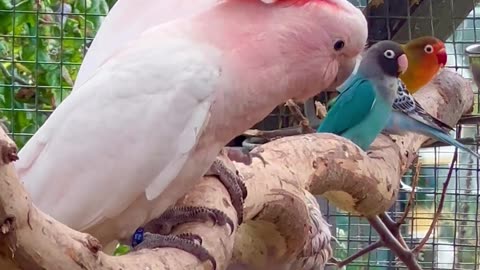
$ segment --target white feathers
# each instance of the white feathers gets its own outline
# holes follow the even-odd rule
[[[138,38],[142,32],[155,26],[163,24],[176,19],[188,17],[212,7],[223,1],[221,0],[160,0],[118,0],[105,19],[96,35],[94,40],[90,46],[81,66],[74,87],[74,91],[96,72],[96,69],[110,56],[127,43]],[[135,14],[141,14],[139,19]]]
[[[107,60],[83,85],[63,102],[19,154],[20,159],[15,165],[35,204],[41,209],[60,221],[76,229],[84,230],[107,217],[112,217],[123,211],[138,197],[146,192],[148,199],[154,199],[174,179],[188,157],[208,119],[210,105],[213,100],[214,87],[219,77],[218,54],[215,49],[200,46],[185,39],[169,38],[159,29],[139,38]]]

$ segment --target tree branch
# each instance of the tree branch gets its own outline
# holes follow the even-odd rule
[[[426,137],[410,134],[403,136],[394,136],[393,140],[383,135],[376,139],[371,153],[367,154],[347,140],[331,134],[305,134],[276,140],[262,146],[262,156],[270,163],[265,166],[260,160],[254,160],[252,165],[234,164],[244,178],[248,191],[244,214],[246,221],[232,237],[226,228],[200,223],[190,223],[178,227],[174,233],[189,231],[200,235],[203,239],[203,244],[217,260],[218,269],[226,269],[227,265],[248,266],[252,269],[277,269],[274,265],[285,265],[297,260],[306,264],[305,256],[324,264],[323,258],[331,257],[328,245],[322,245],[313,252],[311,248],[315,234],[311,228],[320,228],[313,220],[319,221],[318,213],[309,207],[307,190],[316,195],[323,195],[342,209],[372,218],[386,211],[397,197],[400,176],[406,171]],[[190,254],[174,249],[145,250],[117,257],[109,256],[100,251],[96,240],[91,236],[72,230],[49,217],[34,207],[16,176],[12,164],[0,166],[0,229],[0,269],[70,269],[212,269],[209,263],[199,264],[198,260]],[[473,93],[464,79],[450,71],[443,71],[439,78],[417,96],[420,103],[431,113],[452,126],[463,114],[471,109],[473,102]],[[205,178],[182,199],[178,201],[177,205],[199,205],[216,208],[224,212],[235,221],[236,217],[227,192],[215,178]],[[5,134],[0,129],[0,143],[12,145]],[[0,147],[0,155],[5,156],[5,147]],[[10,263],[10,267],[2,268],[5,263]],[[322,239],[328,239],[328,235],[323,235]],[[315,212],[318,218],[311,218]],[[317,232],[329,231],[324,228]]]
[[[323,195],[338,207],[349,212],[372,218],[385,212],[396,199],[398,192],[400,179],[416,158],[419,149],[428,138],[424,136],[415,134],[409,134],[402,136],[386,136],[380,135],[374,143],[370,155],[366,154],[347,140],[331,134],[307,134],[300,136],[294,136],[278,139],[262,146],[262,155],[269,164],[266,168],[261,167],[261,163],[256,159],[251,167],[237,164],[237,169],[245,176],[249,195],[246,202],[246,219],[251,219],[264,207],[265,203],[261,197],[268,189],[277,188],[287,189],[293,186],[304,187],[315,195]],[[414,96],[429,113],[448,124],[453,125],[459,120],[462,115],[471,111],[473,107],[473,94],[469,82],[453,71],[443,70],[435,80]],[[289,235],[288,230],[282,233]],[[254,194],[249,190],[255,190]]]

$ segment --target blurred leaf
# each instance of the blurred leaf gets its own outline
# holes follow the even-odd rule
[[[119,256],[124,255],[130,252],[130,247],[127,245],[118,244],[113,254],[115,256]]]
[[[0,58],[7,58],[9,56],[10,52],[10,50],[7,42],[4,38],[0,38]]]
[[[71,77],[70,76],[68,69],[64,66],[62,66],[62,77],[65,82],[71,87],[73,87],[74,83]]]
[[[0,0],[0,9],[5,9],[3,10],[9,9],[13,9],[13,5],[10,0]]]
[[[92,0],[76,0],[75,3],[75,7],[78,8],[79,11],[83,13],[84,12],[91,8],[92,4]]]

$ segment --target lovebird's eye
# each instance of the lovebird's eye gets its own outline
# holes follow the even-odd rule
[[[384,52],[384,56],[389,59],[393,59],[395,57],[395,53],[391,50],[387,50]]]
[[[337,51],[342,50],[340,49],[344,48],[345,44],[345,42],[341,40],[339,40],[335,42],[334,46],[334,50]]]
[[[433,49],[434,50],[432,45],[429,44],[424,47],[424,51],[428,54],[429,54],[433,53]]]

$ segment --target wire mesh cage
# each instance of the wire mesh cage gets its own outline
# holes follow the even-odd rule
[[[379,5],[379,1],[354,1],[350,1],[365,11],[369,24],[369,41],[373,42],[386,39],[392,39],[402,43],[420,36],[433,35],[444,41],[447,49],[448,58],[447,67],[455,70],[466,78],[471,78],[465,48],[478,41],[477,34],[477,14],[480,10],[477,1],[430,1],[385,1],[383,5]],[[424,269],[477,269],[480,262],[479,213],[478,203],[479,195],[478,162],[465,154],[460,154],[458,161],[453,169],[452,180],[448,186],[442,213],[431,237],[417,258]],[[425,148],[420,151],[420,166],[418,172],[419,189],[416,193],[416,203],[407,219],[402,233],[410,247],[417,244],[427,233],[439,203],[443,184],[446,180],[453,154],[455,148],[442,146]],[[371,229],[368,223],[357,217],[335,212],[334,217],[336,224],[336,236],[338,240],[335,251],[338,257],[344,258],[377,241],[378,237]],[[397,269],[405,268],[396,262],[392,253],[384,248],[364,256],[350,264],[346,269]],[[397,219],[403,215],[407,202],[407,192],[402,192],[394,206],[390,210],[390,214]],[[478,133],[478,125],[468,125],[462,124],[457,126],[457,130],[461,127],[461,137],[475,137]],[[475,84],[471,84],[476,94],[474,113],[478,113],[478,91]],[[403,182],[410,183],[415,174],[412,170],[404,176]],[[473,149],[478,150],[476,145],[472,145]]]
[[[20,149],[61,102],[70,94],[81,62],[102,21],[116,0],[0,0],[0,114]],[[448,55],[447,67],[456,71],[466,78],[471,78],[465,50],[467,46],[480,41],[480,5],[474,0],[349,0],[365,12],[369,27],[369,43],[387,39],[403,42],[425,35],[434,35],[445,42]],[[431,238],[418,258],[425,269],[480,269],[480,202],[479,163],[466,154],[460,153],[458,161],[453,169],[452,180],[448,186],[442,214]],[[409,245],[417,244],[426,233],[438,206],[443,184],[446,180],[454,149],[445,145],[421,149],[418,170],[414,168],[404,176],[404,182],[409,185],[418,173],[418,187],[415,204],[401,231]],[[336,241],[332,242],[336,257],[345,258],[379,239],[377,235],[360,217],[340,212],[320,198],[324,215],[331,224]],[[394,269],[405,268],[396,262],[391,252],[382,248],[361,257],[348,265],[347,269]],[[298,124],[285,106],[280,106],[267,118],[255,127],[267,130],[292,126]],[[399,219],[406,207],[408,192],[402,192],[394,206],[390,210],[391,216]],[[457,129],[461,128],[460,137],[478,137],[479,128],[478,124],[460,124]],[[476,85],[471,83],[476,95],[473,113],[478,114],[479,93]],[[324,102],[327,97],[320,94],[316,99]],[[141,15],[132,10],[132,18]],[[478,145],[471,145],[472,149],[478,152]]]

